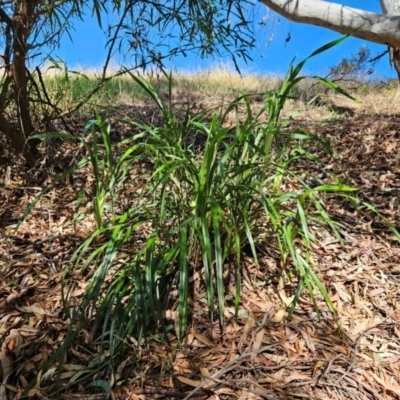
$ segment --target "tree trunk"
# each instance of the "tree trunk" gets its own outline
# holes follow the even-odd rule
[[[397,73],[399,84],[400,82],[400,49],[398,48],[389,47],[389,52],[390,62],[392,66],[393,67],[394,67]]]
[[[12,36],[11,44],[9,43],[11,48],[12,60],[4,60],[9,63],[6,65],[9,75],[4,83],[2,92],[0,98],[0,128],[10,140],[15,148],[21,153],[30,167],[34,166],[36,161],[35,152],[35,143],[28,140],[34,131],[30,111],[30,102],[28,90],[29,79],[27,73],[26,59],[28,47],[27,44],[31,29],[37,19],[35,11],[39,0],[21,0],[16,3],[14,14],[11,20],[7,20],[2,14],[2,19],[7,25]],[[9,122],[4,112],[5,98],[11,89],[9,85],[12,82],[14,90],[14,99],[16,107],[17,121],[15,126]]]
[[[29,107],[28,86],[28,80],[26,63],[27,47],[27,43],[31,27],[35,22],[35,8],[37,4],[36,0],[24,0],[19,2],[18,9],[13,18],[14,34],[12,72],[15,89],[15,99],[17,103],[17,112],[21,130],[26,140],[31,135],[33,130]]]
[[[14,147],[25,159],[29,167],[34,167],[36,162],[36,158],[33,152],[27,142],[24,136],[14,127],[8,122],[3,113],[0,113],[0,129],[9,139]]]
[[[380,3],[382,11],[385,15],[400,15],[400,4],[399,0],[380,0]],[[400,47],[389,47],[389,51],[390,63],[396,70],[399,82],[400,82]]]

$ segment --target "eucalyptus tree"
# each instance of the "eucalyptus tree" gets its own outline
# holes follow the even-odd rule
[[[32,167],[36,162],[35,142],[26,140],[35,132],[46,129],[46,124],[75,110],[84,103],[110,78],[107,74],[107,69],[112,58],[118,53],[128,59],[130,68],[143,68],[150,63],[161,65],[166,59],[190,52],[195,51],[202,56],[229,54],[235,62],[238,57],[246,59],[253,44],[252,26],[247,20],[243,11],[248,2],[237,0],[179,0],[160,2],[154,2],[150,0],[50,0],[0,0],[0,52],[2,52],[2,84],[0,92],[0,131],[24,157],[28,165]],[[51,50],[58,45],[63,34],[68,34],[73,27],[74,21],[85,18],[90,11],[95,15],[107,38],[107,53],[102,75],[95,89],[80,99],[72,109],[63,110],[53,103],[48,95],[39,69],[35,67],[45,58],[44,53],[51,54]],[[112,24],[105,24],[106,14],[111,14],[116,21]]]

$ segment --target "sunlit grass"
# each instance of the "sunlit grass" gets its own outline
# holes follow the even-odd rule
[[[209,69],[195,72],[173,72],[173,95],[185,93],[192,96],[211,95],[219,99],[236,97],[241,93],[261,93],[277,89],[282,77],[276,76],[248,74],[240,75],[236,72],[222,67],[214,67]],[[101,71],[93,70],[83,70],[63,71],[51,69],[43,72],[43,78],[48,92],[53,100],[62,99],[63,102],[71,104],[95,88],[101,77]],[[92,102],[104,106],[123,104],[129,105],[148,100],[148,94],[127,75],[122,75],[108,82],[104,86],[96,95]],[[148,70],[139,74],[161,91],[168,89],[168,81],[160,71]]]
[[[190,105],[200,105],[204,108],[209,108],[218,104],[227,104],[242,94],[255,94],[248,100],[255,102],[262,100],[260,94],[277,90],[285,77],[274,74],[258,74],[242,72],[242,75],[228,65],[217,65],[205,70],[191,71],[173,71],[171,99],[183,106]],[[288,115],[305,104],[316,95],[322,95],[322,101],[308,107],[304,107],[302,117],[318,120],[328,118],[332,110],[331,104],[354,109],[358,112],[387,112],[394,113],[399,112],[395,104],[400,104],[396,99],[400,96],[397,83],[378,80],[367,84],[359,82],[340,82],[341,86],[359,97],[363,100],[363,105],[358,105],[345,98],[337,96],[334,91],[322,86],[311,79],[305,78],[294,87],[285,102],[283,113]],[[58,68],[42,68],[42,77],[52,103],[63,109],[71,108],[88,93],[93,90],[100,81],[102,73],[101,69],[87,69],[80,68],[68,69],[63,65],[58,65]],[[122,106],[142,105],[151,100],[147,92],[126,73],[105,83],[91,100],[86,102],[79,112],[83,115],[91,113],[93,106],[111,108]],[[162,72],[151,69],[133,73],[138,76],[142,76],[147,82],[153,85],[165,99],[168,92],[168,81]],[[390,110],[386,110],[388,96],[394,99]],[[114,67],[109,71],[108,77],[119,71]]]

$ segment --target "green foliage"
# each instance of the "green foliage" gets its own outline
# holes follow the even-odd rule
[[[94,332],[99,331],[103,348],[107,347],[110,367],[124,348],[126,338],[133,337],[139,343],[157,329],[165,339],[173,327],[167,324],[163,314],[168,297],[173,289],[178,289],[178,333],[180,340],[185,336],[187,318],[190,314],[191,280],[195,272],[199,272],[205,287],[210,318],[223,318],[225,305],[226,271],[236,284],[235,308],[237,313],[240,302],[241,262],[247,252],[258,265],[258,246],[274,243],[279,249],[284,273],[298,278],[290,311],[291,315],[305,287],[317,310],[316,293],[321,293],[330,309],[335,312],[332,301],[311,265],[310,250],[314,239],[309,222],[330,228],[340,239],[336,224],[329,216],[323,199],[327,196],[343,196],[356,204],[358,199],[351,194],[358,189],[343,184],[332,175],[332,184],[319,182],[311,188],[296,172],[295,163],[302,158],[311,163],[319,163],[318,159],[306,150],[309,143],[324,151],[330,151],[328,143],[307,131],[289,130],[287,120],[281,120],[280,115],[290,91],[304,78],[299,75],[307,59],[291,66],[278,91],[264,94],[265,106],[254,114],[247,96],[240,96],[217,115],[215,109],[193,115],[188,112],[183,116],[175,113],[170,101],[164,101],[153,86],[137,75],[131,73],[131,78],[154,100],[164,120],[161,126],[127,120],[121,122],[132,125],[138,133],[115,146],[111,144],[110,127],[99,118],[88,123],[81,140],[88,154],[73,170],[83,165],[91,165],[96,179],[90,191],[96,223],[95,229],[76,251],[65,271],[65,280],[73,267],[89,273],[89,284],[78,315],[71,315],[70,334],[60,352],[64,351],[83,327],[89,327]],[[130,175],[139,167],[146,181],[136,182]],[[315,51],[311,58],[342,41],[337,40]],[[321,83],[348,95],[329,81],[321,79]],[[239,109],[242,105],[248,111],[243,121],[239,117]],[[236,115],[233,127],[228,119],[232,112]],[[169,93],[172,93],[172,79],[169,75]],[[296,190],[287,190],[289,180]],[[54,362],[61,354],[57,354],[48,362]],[[264,235],[260,235],[260,226],[264,226]],[[95,383],[107,390],[100,380]],[[84,136],[90,132],[90,140]]]
[[[0,14],[0,45],[2,49],[4,66],[0,94],[0,131],[7,136],[14,147],[25,159],[29,167],[34,167],[37,160],[36,141],[26,141],[35,132],[50,124],[52,120],[59,119],[77,110],[88,102],[107,82],[120,75],[120,70],[110,77],[109,70],[112,59],[117,59],[118,64],[123,65],[129,59],[129,70],[144,69],[149,66],[163,66],[166,60],[193,52],[203,57],[213,55],[230,56],[237,68],[237,58],[248,60],[250,51],[254,44],[254,39],[251,25],[243,13],[243,5],[248,1],[230,0],[215,0],[151,2],[146,0],[136,1],[117,1],[94,0],[90,2],[77,0],[65,0],[52,2],[17,0],[3,5]],[[33,59],[36,65],[42,66],[50,58],[56,68],[61,63],[49,57],[47,48],[52,49],[60,45],[61,37],[65,34],[70,34],[74,21],[83,20],[87,12],[92,12],[96,17],[107,38],[105,59],[101,74],[94,86],[90,88],[90,81],[75,80],[75,84],[84,83],[78,92],[83,94],[78,99],[72,92],[73,106],[62,110],[60,100],[64,96],[64,92],[59,92],[60,99],[53,101],[50,97],[39,67],[32,73],[28,68]],[[113,14],[112,22],[105,25],[106,16]],[[68,86],[69,73],[65,73],[63,85]]]
[[[251,5],[251,2],[235,0],[219,0],[211,2],[207,0],[193,1],[181,0],[177,2],[166,2],[160,3],[143,1],[137,2],[129,1],[115,3],[115,8],[120,16],[119,22],[114,26],[109,27],[111,31],[115,33],[109,43],[111,49],[118,43],[118,49],[126,49],[131,53],[137,66],[144,67],[150,62],[157,65],[162,65],[164,59],[174,57],[179,54],[185,55],[189,52],[196,51],[202,57],[218,54],[223,55],[230,55],[235,63],[237,57],[248,59],[249,50],[254,44],[253,36],[249,22],[243,12],[245,5]],[[118,34],[123,31],[123,35]]]

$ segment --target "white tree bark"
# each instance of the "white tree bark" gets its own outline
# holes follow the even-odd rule
[[[383,13],[390,15],[400,15],[400,0],[379,0],[381,7]],[[397,73],[399,82],[400,82],[400,49],[397,47],[393,47],[389,46],[389,55],[391,64],[395,69]]]
[[[384,14],[393,15],[400,15],[400,1],[398,0],[379,0],[379,2],[381,6],[382,11]]]
[[[326,1],[316,0],[261,0],[265,5],[290,20],[324,27],[345,34],[353,33],[354,36],[373,42],[387,45],[396,48],[400,48],[400,0],[379,0],[382,8],[383,14],[375,13],[359,9],[344,6],[339,4]],[[361,28],[354,32],[356,28]]]

